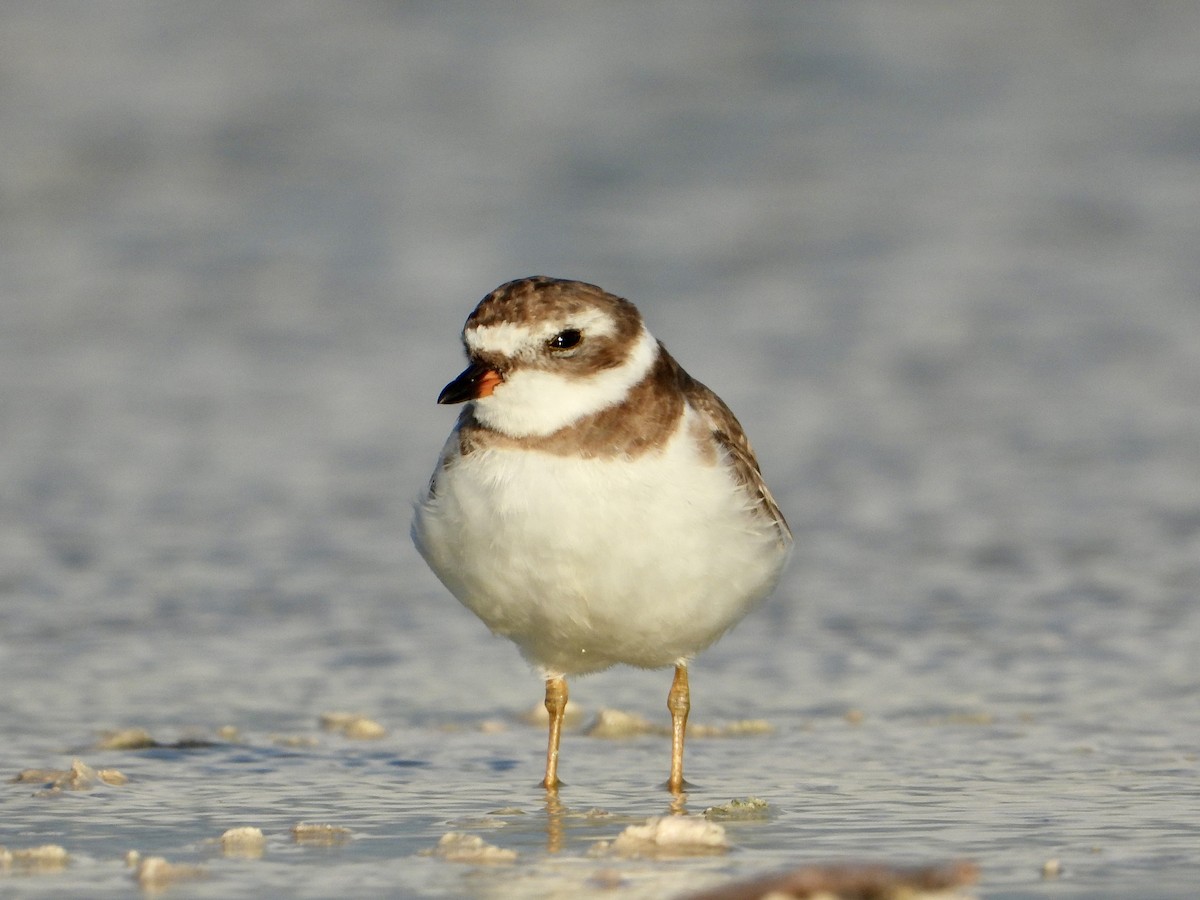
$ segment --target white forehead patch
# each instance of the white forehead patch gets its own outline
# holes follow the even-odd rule
[[[543,436],[551,434],[579,419],[622,402],[631,388],[647,376],[658,356],[658,344],[643,326],[628,357],[621,365],[600,371],[588,378],[568,379],[556,373],[533,369],[519,368],[506,375],[505,380],[496,386],[491,395],[474,401],[474,414],[481,423],[513,437]]]
[[[610,315],[600,309],[588,309],[572,315],[531,324],[503,322],[492,325],[468,327],[463,333],[468,350],[473,353],[485,352],[499,354],[509,358],[516,358],[526,351],[539,349],[546,341],[563,330],[572,328],[578,330],[587,337],[610,337],[616,333],[616,323]]]

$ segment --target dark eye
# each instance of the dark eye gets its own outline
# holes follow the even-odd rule
[[[580,331],[576,329],[565,329],[554,336],[547,341],[547,346],[553,350],[564,350],[572,348],[578,345],[582,339],[582,335]]]

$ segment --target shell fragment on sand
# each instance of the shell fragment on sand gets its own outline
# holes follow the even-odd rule
[[[602,841],[592,847],[591,855],[612,855],[633,858],[687,856],[724,853],[729,845],[723,826],[699,817],[679,816],[650,817],[643,825],[630,825],[612,841]]]
[[[29,848],[12,850],[0,845],[0,872],[6,873],[15,871],[26,874],[55,872],[65,868],[69,860],[68,852],[59,845],[48,844]]]
[[[74,759],[70,768],[64,770],[46,769],[25,769],[9,780],[13,783],[32,783],[41,784],[43,793],[55,793],[67,790],[89,790],[98,783],[116,786],[125,785],[128,780],[124,774],[115,769],[94,769],[78,759]]]
[[[351,739],[366,740],[384,738],[387,734],[386,729],[379,723],[363,715],[341,712],[328,712],[322,714],[319,720],[321,728],[326,731],[338,732]]]
[[[266,844],[266,840],[262,830],[256,827],[248,827],[244,826],[228,829],[222,834],[220,841],[222,852],[225,856],[232,857],[257,859],[263,856]]]
[[[157,890],[179,881],[191,880],[206,877],[206,871],[198,866],[171,863],[162,856],[151,856],[137,861],[135,877],[140,887],[149,890]]]
[[[478,836],[462,832],[448,832],[441,837],[436,847],[428,851],[424,851],[424,855],[430,855],[452,862],[479,864],[511,863],[517,859],[517,851],[498,847],[488,843]]]

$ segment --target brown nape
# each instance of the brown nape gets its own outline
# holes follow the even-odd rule
[[[562,456],[578,455],[587,458],[632,458],[651,452],[665,445],[677,428],[683,412],[684,399],[678,379],[682,371],[660,344],[658,359],[648,375],[631,389],[624,402],[583,418],[549,435],[514,438],[486,427],[465,411],[459,431],[461,452],[464,456],[478,449],[517,449],[536,450]]]

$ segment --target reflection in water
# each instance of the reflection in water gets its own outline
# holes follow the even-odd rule
[[[686,815],[686,801],[687,795],[686,791],[680,791],[678,792],[672,792],[672,796],[668,811],[670,815]],[[685,781],[685,787],[687,786]]]
[[[547,837],[546,846],[548,854],[555,854],[561,851],[563,840],[563,822],[564,808],[559,799],[557,788],[547,788],[545,808],[546,814],[546,833]]]

